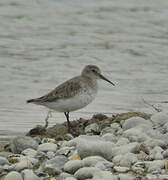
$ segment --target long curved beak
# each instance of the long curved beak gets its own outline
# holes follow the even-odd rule
[[[115,84],[102,75],[100,74],[99,73],[99,77],[104,80],[108,82],[114,86],[115,86]]]

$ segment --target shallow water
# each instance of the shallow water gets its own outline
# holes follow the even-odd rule
[[[143,98],[149,102],[163,109],[167,109],[167,104],[159,104],[160,101],[168,100],[168,85],[167,81],[168,73],[168,30],[168,23],[167,19],[168,15],[168,1],[162,0],[143,0],[139,1],[131,0],[87,0],[83,1],[75,0],[47,0],[0,0],[0,7],[0,95],[0,131],[9,131],[24,132],[38,124],[43,124],[47,111],[45,108],[36,105],[26,104],[27,99],[41,96],[57,86],[57,85],[73,76],[78,75],[86,64],[95,64],[101,67],[103,74],[114,82],[117,86],[113,87],[105,82],[100,82],[100,91],[95,101],[84,109],[71,113],[71,119],[77,119],[81,117],[87,118],[98,112],[109,114],[128,111],[138,111],[151,112],[155,111],[143,102]],[[52,125],[56,122],[62,122],[66,120],[62,113],[54,113],[49,123]]]

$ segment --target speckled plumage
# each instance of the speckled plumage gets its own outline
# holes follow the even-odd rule
[[[102,75],[100,70],[97,66],[93,65],[87,65],[83,70],[80,76],[77,76],[63,83],[54,89],[54,90],[43,96],[35,99],[31,99],[26,102],[31,103],[32,103],[45,106],[49,108],[60,112],[64,112],[68,122],[68,126],[70,125],[69,122],[69,112],[74,111],[78,109],[80,109],[84,107],[93,101],[96,95],[98,90],[98,86],[97,81],[99,79],[103,79],[114,85],[112,82],[107,79]]]

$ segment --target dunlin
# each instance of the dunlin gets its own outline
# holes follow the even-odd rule
[[[41,97],[34,99],[27,100],[27,103],[32,103],[45,106],[50,109],[60,112],[64,112],[65,115],[67,120],[68,127],[68,131],[70,131],[70,129],[69,112],[77,110],[82,108],[86,106],[94,100],[98,90],[98,84],[97,79],[102,79],[108,82],[113,85],[115,84],[102,75],[100,70],[97,66],[93,65],[86,65],[82,71],[81,75],[75,77],[63,83],[47,94]]]

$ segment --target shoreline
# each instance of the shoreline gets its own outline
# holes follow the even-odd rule
[[[156,180],[168,179],[168,149],[167,151],[168,143],[167,137],[168,131],[168,114],[165,112],[158,112],[153,114],[149,114],[138,112],[130,112],[126,113],[122,113],[110,116],[111,117],[101,114],[96,114],[90,119],[82,119],[71,121],[72,130],[70,135],[67,131],[67,126],[66,122],[54,125],[53,127],[44,128],[43,126],[38,126],[30,130],[26,136],[23,134],[16,135],[10,142],[4,146],[1,143],[0,150],[0,179],[5,180],[13,179],[17,177],[17,180],[81,180],[88,179],[97,180],[102,179],[107,180],[111,180],[119,178],[123,180],[127,179],[131,180],[138,179],[146,180],[147,179]]]

